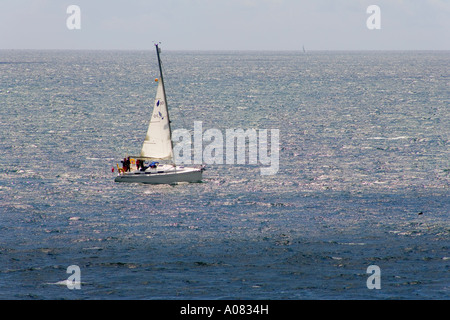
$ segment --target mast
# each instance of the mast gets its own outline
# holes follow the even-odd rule
[[[172,151],[173,153],[172,129],[171,131],[171,122],[170,120],[168,107],[166,95],[164,82],[163,77],[162,66],[160,56],[160,49],[158,45],[159,44],[155,44],[156,48],[158,62],[160,74],[160,80],[162,84],[163,89],[164,101],[166,105],[167,114],[168,126],[169,126],[170,140]],[[175,165],[175,163],[174,158],[172,155],[172,160]]]

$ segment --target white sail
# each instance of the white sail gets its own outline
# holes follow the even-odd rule
[[[168,160],[172,159],[173,155],[170,129],[167,105],[165,98],[164,85],[162,81],[158,81],[158,86],[153,111],[148,129],[142,148],[140,155],[142,157],[158,160]]]

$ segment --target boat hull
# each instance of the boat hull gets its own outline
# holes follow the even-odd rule
[[[141,172],[139,171],[129,172],[121,174],[115,178],[115,182],[139,183],[150,184],[175,184],[181,182],[201,182],[203,169],[186,168],[186,169],[177,170],[166,172]]]

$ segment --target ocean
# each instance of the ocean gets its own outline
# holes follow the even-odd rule
[[[279,169],[274,175],[261,175],[261,163],[208,163],[202,184],[156,185],[114,183],[116,165],[127,155],[138,155],[147,130],[156,91],[157,63],[155,51],[72,51],[0,50],[0,299],[26,300],[81,299],[207,300],[438,299],[449,299],[450,127],[449,89],[450,51],[339,51],[281,52],[237,51],[200,52],[163,51],[164,77],[173,129],[193,130],[195,121],[201,121],[203,130],[216,129],[224,133],[230,128],[279,130]]]

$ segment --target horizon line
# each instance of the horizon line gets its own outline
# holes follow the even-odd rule
[[[296,49],[225,49],[173,49],[161,48],[165,51],[170,51],[174,52],[178,51],[189,52],[300,52],[306,55],[310,52],[327,52],[331,51],[336,52],[336,51],[345,52],[362,52],[379,51],[377,52],[386,51],[394,51],[398,52],[405,51],[450,51],[450,49],[308,49],[305,54],[302,48]],[[154,50],[153,48],[131,49],[110,48],[106,49],[94,48],[28,48],[0,48],[0,51],[149,51]]]

